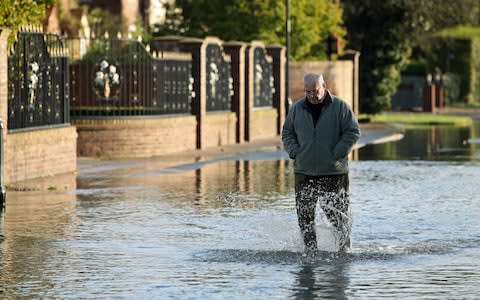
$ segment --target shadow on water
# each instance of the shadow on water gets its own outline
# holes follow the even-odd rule
[[[227,249],[223,250],[208,250],[195,254],[194,259],[210,263],[231,264],[229,263],[250,264],[263,264],[267,267],[276,264],[283,266],[288,265],[292,267],[289,272],[293,275],[293,281],[289,288],[289,298],[294,299],[315,299],[319,297],[325,297],[339,299],[344,299],[346,291],[349,285],[349,280],[348,271],[351,255],[327,252],[318,252],[314,258],[308,258],[304,256],[300,252],[284,251],[265,251]]]
[[[412,247],[408,249],[397,250],[393,253],[380,250],[367,252],[341,253],[318,251],[315,257],[305,257],[302,252],[288,251],[254,250],[222,249],[212,249],[199,252],[193,255],[192,261],[212,264],[217,263],[223,265],[233,264],[242,265],[263,265],[267,268],[276,265],[290,268],[293,281],[289,287],[290,299],[319,299],[324,298],[349,299],[348,293],[352,286],[350,270],[352,266],[362,264],[370,264],[377,265],[396,260],[400,261],[404,258],[414,254],[420,255],[427,254],[445,254],[445,249],[433,250],[429,248]]]
[[[344,264],[357,262],[376,261],[386,261],[400,259],[405,256],[414,255],[441,255],[454,252],[454,245],[417,244],[408,246],[396,247],[369,246],[369,249],[355,249],[351,252],[341,252],[319,251],[312,257],[308,257],[302,252],[283,250],[262,250],[240,249],[210,249],[201,251],[192,255],[192,260],[205,262],[230,263],[267,264],[292,265],[303,264],[312,265],[337,264]]]

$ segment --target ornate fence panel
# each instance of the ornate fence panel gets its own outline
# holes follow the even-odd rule
[[[98,38],[84,41],[70,40],[70,44],[72,48],[76,45],[83,45],[84,51],[70,51],[78,54],[70,69],[70,74],[72,91],[71,108],[71,115],[76,117],[96,115],[105,116],[155,115],[162,114],[190,113],[193,81],[191,74],[191,57],[184,54],[177,54],[175,58],[159,58],[157,54],[153,56],[141,42],[132,40]]]
[[[206,48],[207,63],[206,67],[207,75],[207,111],[231,111],[231,97],[233,94],[233,80],[230,71],[230,60],[226,58],[219,44],[209,44]]]
[[[253,64],[254,68],[253,74],[254,94],[254,107],[273,107],[273,99],[272,95],[275,93],[274,84],[272,60],[270,56],[267,56],[265,49],[262,47],[255,47],[253,55],[254,56],[254,60]]]
[[[20,31],[8,57],[8,129],[12,130],[69,123],[69,94],[68,61],[67,51],[62,40],[56,35],[39,32]]]

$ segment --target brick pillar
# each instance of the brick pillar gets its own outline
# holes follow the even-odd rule
[[[259,41],[252,41],[248,47],[246,47],[245,64],[246,69],[245,72],[245,141],[252,141],[252,128],[251,130],[253,113],[254,103],[254,73],[255,69],[254,62],[254,52],[255,48],[260,47],[264,48],[264,44]]]
[[[436,82],[435,87],[435,106],[438,108],[442,108],[445,106],[444,93],[445,91],[443,83],[439,81],[440,82]]]
[[[352,109],[354,113],[358,115],[360,113],[359,108],[359,61],[360,53],[359,51],[351,50],[346,50],[343,55],[341,59],[347,59],[352,61],[353,65],[353,74],[352,83],[353,89],[352,93],[353,97],[352,102]]]
[[[206,49],[207,43],[202,39],[192,39],[181,40],[179,43],[181,51],[190,52],[192,56],[192,75],[194,79],[193,88],[195,95],[192,99],[192,114],[196,116],[197,125],[196,128],[196,145],[197,149],[202,149],[204,144],[203,141],[203,124],[206,114],[206,79]]]
[[[244,115],[245,119],[244,124],[245,124],[244,133],[244,137],[245,141],[250,141],[250,126],[251,122],[250,119],[253,108],[253,96],[254,98],[253,83],[253,49],[252,45],[248,45],[245,49],[245,92]]]
[[[247,45],[246,43],[238,42],[228,42],[223,45],[225,53],[231,56],[231,73],[233,80],[233,86],[234,94],[232,98],[232,111],[235,112],[237,118],[236,131],[236,143],[243,143],[245,136],[245,65],[245,52]]]
[[[285,87],[286,73],[286,48],[281,45],[271,45],[266,48],[267,54],[272,57],[272,68],[274,80],[274,84],[275,92],[273,95],[273,105],[277,110],[277,134],[281,134],[282,127],[285,119],[286,113],[286,91]]]
[[[426,112],[435,112],[435,98],[436,100],[435,93],[435,86],[432,82],[430,74],[427,78],[423,91],[423,101],[424,99],[423,106],[423,111]]]
[[[4,127],[7,128],[8,114],[8,98],[7,100],[8,94],[8,37],[11,31],[7,29],[0,28],[0,117],[3,121]]]
[[[8,37],[11,31],[7,29],[0,28],[0,118],[2,121],[0,132],[0,143],[2,143],[0,146],[0,214],[5,204],[6,196],[4,186],[4,148],[6,137],[7,130],[8,112]]]

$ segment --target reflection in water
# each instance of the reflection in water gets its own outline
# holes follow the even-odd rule
[[[243,161],[230,161],[217,163],[212,165],[208,165],[200,169],[195,170],[196,205],[235,206],[247,203],[238,197],[240,194],[248,197],[248,195],[256,195],[262,198],[257,200],[267,201],[276,194],[285,194],[293,185],[291,170],[287,171],[291,162],[286,160],[258,161],[250,160]],[[185,189],[183,181],[178,183]],[[254,204],[250,200],[250,204]]]
[[[296,277],[296,281],[293,290],[292,298],[301,300],[316,299],[347,299],[346,292],[349,286],[349,282],[347,270],[348,264],[341,259],[333,258],[328,261],[324,261],[314,264],[302,264],[295,273]]]
[[[8,201],[8,206],[2,218],[2,223],[0,227],[1,244],[0,253],[0,280],[6,289],[18,290],[20,295],[42,295],[44,289],[56,284],[46,276],[49,272],[48,260],[52,257],[60,258],[66,254],[55,247],[56,240],[70,239],[74,233],[78,220],[76,216],[76,200],[74,195],[57,192],[18,192],[10,191],[8,197],[14,201]],[[0,289],[0,295],[6,291]]]
[[[78,178],[78,188],[87,193],[81,193],[80,197],[95,197],[95,190],[109,189],[110,198],[127,197],[142,197],[145,192],[145,187],[155,191],[159,197],[179,201],[194,201],[195,206],[204,207],[210,207],[242,205],[241,200],[249,200],[250,196],[255,195],[255,200],[259,197],[266,201],[278,194],[283,195],[291,191],[293,187],[293,177],[292,162],[288,160],[227,160],[204,164],[186,164],[170,168],[168,172],[162,169],[158,173],[156,170],[147,172],[140,170],[126,174],[122,172],[108,172],[101,178],[96,177]],[[192,200],[191,194],[195,195]]]
[[[354,157],[359,160],[383,160],[387,159],[404,160],[429,160],[460,161],[476,161],[480,160],[480,145],[468,143],[469,138],[478,136],[480,131],[478,123],[471,127],[435,126],[430,126],[415,128],[410,128],[405,131],[405,137],[399,141],[381,144],[372,145],[368,145],[358,150],[358,154]]]

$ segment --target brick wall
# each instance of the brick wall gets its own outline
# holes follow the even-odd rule
[[[211,112],[206,114],[204,124],[203,131],[204,131],[202,144],[205,148],[225,145],[232,144],[236,144],[236,118],[235,113],[231,112]]]
[[[12,133],[7,134],[4,143],[5,158],[4,162],[5,174],[5,183],[11,183],[28,179],[49,176],[76,171],[76,141],[77,135],[74,126],[66,126],[66,127],[37,130]]]
[[[289,88],[292,101],[298,100],[300,98],[304,97],[303,75],[307,72],[317,72],[323,74],[328,88],[331,92],[344,100],[352,106],[353,106],[354,96],[354,87],[353,83],[354,69],[354,65],[353,61],[343,60],[337,61],[326,61],[304,62],[293,62],[289,64]]]
[[[251,125],[250,141],[258,140],[260,139],[271,138],[277,136],[277,125],[276,121],[277,117],[277,110],[274,108],[258,108],[252,110]]]
[[[148,157],[165,154],[178,152],[184,150],[191,150],[196,148],[196,123],[195,116],[180,116],[149,118],[145,117],[139,118],[74,120],[78,133],[77,152],[78,156],[89,156],[109,158],[132,157]]]

